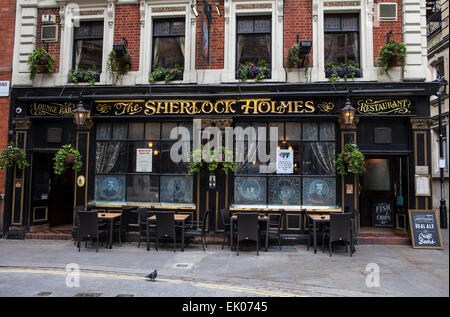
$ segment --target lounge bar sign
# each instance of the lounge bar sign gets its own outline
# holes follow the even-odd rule
[[[109,100],[98,100],[94,101],[94,115],[99,116],[146,116],[169,115],[219,115],[223,114],[230,115],[239,114],[244,115],[311,114],[331,114],[335,112],[336,108],[335,103],[330,101],[304,100],[292,100],[286,101],[272,100],[268,98],[262,98],[260,99],[228,99],[212,101],[210,100]]]
[[[73,116],[73,109],[74,105],[68,102],[64,103],[51,103],[39,102],[35,102],[28,105],[28,112],[30,116]]]
[[[363,99],[357,100],[356,107],[359,114],[368,115],[373,115],[396,114],[411,114],[412,110],[413,104],[411,100],[407,98],[387,98],[379,100],[375,100],[370,98]]]

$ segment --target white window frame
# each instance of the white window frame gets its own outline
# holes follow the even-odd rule
[[[378,3],[377,11],[378,13],[378,21],[384,21],[393,22],[397,21],[398,17],[398,12],[397,3],[393,2],[380,2],[382,3]],[[381,9],[380,11],[380,6],[383,5],[387,5],[385,4],[394,5],[395,5],[395,18],[381,18],[380,15]]]
[[[142,84],[149,84],[149,78],[152,69],[153,41],[153,20],[157,18],[185,18],[185,56],[183,77],[183,81],[173,81],[172,83],[196,83],[195,63],[196,33],[196,24],[197,20],[190,7],[192,1],[186,0],[156,0],[154,1],[141,1],[141,17],[140,58],[140,67],[139,71],[141,75],[135,82]],[[159,8],[179,8],[180,11],[166,12],[154,12]]]
[[[325,0],[317,0],[313,2],[313,63],[311,71],[312,81],[329,81],[324,72],[325,68],[324,51],[326,49],[324,45],[324,14],[339,14],[348,13],[359,14],[359,37],[360,60],[359,64],[363,77],[354,79],[357,81],[370,81],[377,80],[377,72],[374,65],[373,44],[373,1],[360,1],[359,6],[324,6]]]
[[[283,62],[284,58],[283,49],[284,24],[283,19],[283,0],[261,0],[257,1],[241,0],[225,0],[225,28],[224,63],[224,70],[221,75],[221,82],[226,82],[235,83],[240,81],[236,77],[236,51],[237,39],[236,22],[238,16],[247,16],[270,15],[271,19],[271,78],[262,80],[262,82],[284,82],[286,78],[285,70],[283,66]],[[238,9],[237,5],[267,5],[270,4],[272,8]],[[255,80],[248,80],[249,84]]]
[[[97,5],[91,5],[79,6],[79,12],[73,12],[73,7],[66,4],[64,16],[65,17],[64,30],[61,35],[60,60],[60,77],[58,80],[61,84],[70,83],[69,75],[69,71],[74,67],[73,62],[74,27],[75,25],[72,17],[76,16],[80,22],[91,21],[104,21],[102,67],[99,82],[94,83],[103,85],[110,83],[110,77],[107,70],[107,64],[108,54],[113,45],[114,26],[108,22],[112,17],[108,17],[106,5],[101,6]],[[102,11],[104,14],[90,15],[82,15],[82,13],[87,11]],[[89,83],[80,83],[77,85],[89,85]]]

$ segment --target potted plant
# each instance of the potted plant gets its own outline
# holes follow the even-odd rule
[[[125,55],[120,58],[117,58],[115,49],[112,49],[108,56],[107,66],[108,70],[112,73],[113,77],[114,85],[119,79],[119,78],[126,74],[127,74],[130,69],[131,65],[131,57],[129,53],[127,48],[125,46],[125,51],[126,51]]]
[[[365,159],[363,154],[359,151],[356,144],[345,144],[342,152],[338,156],[336,162],[336,166],[337,172],[341,175],[348,175],[349,173],[357,175],[361,175],[365,173],[366,170],[364,164]]]
[[[330,62],[325,65],[325,72],[326,76],[331,82],[335,82],[340,79],[344,79],[346,81],[349,77],[353,80],[355,78],[362,77],[362,74],[358,64],[354,61],[350,61],[346,64],[335,65],[334,62]]]
[[[231,171],[235,172],[236,168],[236,164],[233,160],[233,152],[225,149],[223,146],[221,153],[216,150],[211,150],[209,157],[209,162],[205,162],[203,155],[203,150],[195,150],[191,153],[190,158],[190,162],[188,166],[189,174],[193,174],[198,173],[203,169],[207,169],[211,175],[215,173],[218,167],[221,166],[222,171],[227,175]],[[222,159],[219,163],[219,155],[222,154]]]
[[[76,84],[80,82],[88,82],[92,86],[95,82],[99,81],[100,76],[100,72],[97,70],[95,65],[86,70],[77,68],[78,69],[74,69],[70,70],[69,74],[70,80],[71,82]]]
[[[160,64],[156,64],[158,65],[155,65],[151,74],[150,73],[149,82],[153,83],[157,81],[162,81],[164,80],[166,84],[171,81],[177,79],[182,79],[181,77],[183,72],[183,68],[178,64],[177,64],[172,68],[165,68]]]
[[[72,167],[73,170],[78,171],[82,168],[82,159],[81,154],[77,150],[72,148],[72,145],[66,144],[59,150],[57,152],[54,158],[53,157],[54,163],[54,168],[55,174],[62,175],[67,168]]]
[[[377,60],[378,64],[381,68],[382,73],[386,72],[387,74],[389,68],[397,66],[401,66],[403,72],[405,65],[406,49],[406,45],[402,42],[396,42],[395,40],[391,40],[384,45],[380,48],[379,53]]]
[[[255,66],[255,64],[251,62],[247,62],[239,65],[239,68],[237,73],[239,78],[241,82],[245,83],[248,79],[254,79],[256,83],[263,79],[268,78],[269,78],[271,73],[271,69],[268,67],[268,63],[264,60],[259,60],[257,64]]]
[[[55,58],[50,54],[44,49],[44,48],[40,47],[33,50],[33,51],[29,56],[27,62],[30,73],[30,80],[34,79],[36,73],[54,73],[54,68]]]
[[[23,169],[29,166],[29,163],[27,162],[26,155],[25,151],[23,149],[16,147],[14,143],[10,142],[8,146],[0,153],[0,169],[4,169],[6,167],[13,167],[15,166],[19,168],[19,169]]]
[[[287,62],[287,68],[288,72],[290,72],[295,68],[304,68],[305,74],[305,78],[307,81],[308,76],[309,62],[310,64],[309,55],[306,55],[308,54],[301,56],[300,53],[300,46],[297,42],[289,49],[288,53]]]

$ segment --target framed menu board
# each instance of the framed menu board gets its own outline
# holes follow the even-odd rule
[[[437,210],[408,210],[410,226],[411,239],[413,248],[419,248],[442,249],[443,247],[441,234],[440,230],[439,221]]]
[[[431,196],[431,188],[430,175],[415,175],[415,188],[416,196]]]

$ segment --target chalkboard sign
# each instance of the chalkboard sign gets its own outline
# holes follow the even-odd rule
[[[394,204],[393,200],[388,198],[389,199],[381,199],[373,200],[372,205],[372,226],[377,227],[394,227]]]
[[[409,216],[410,228],[412,244],[413,248],[424,248],[441,249],[443,248],[441,234],[438,219],[437,210],[408,210]]]

